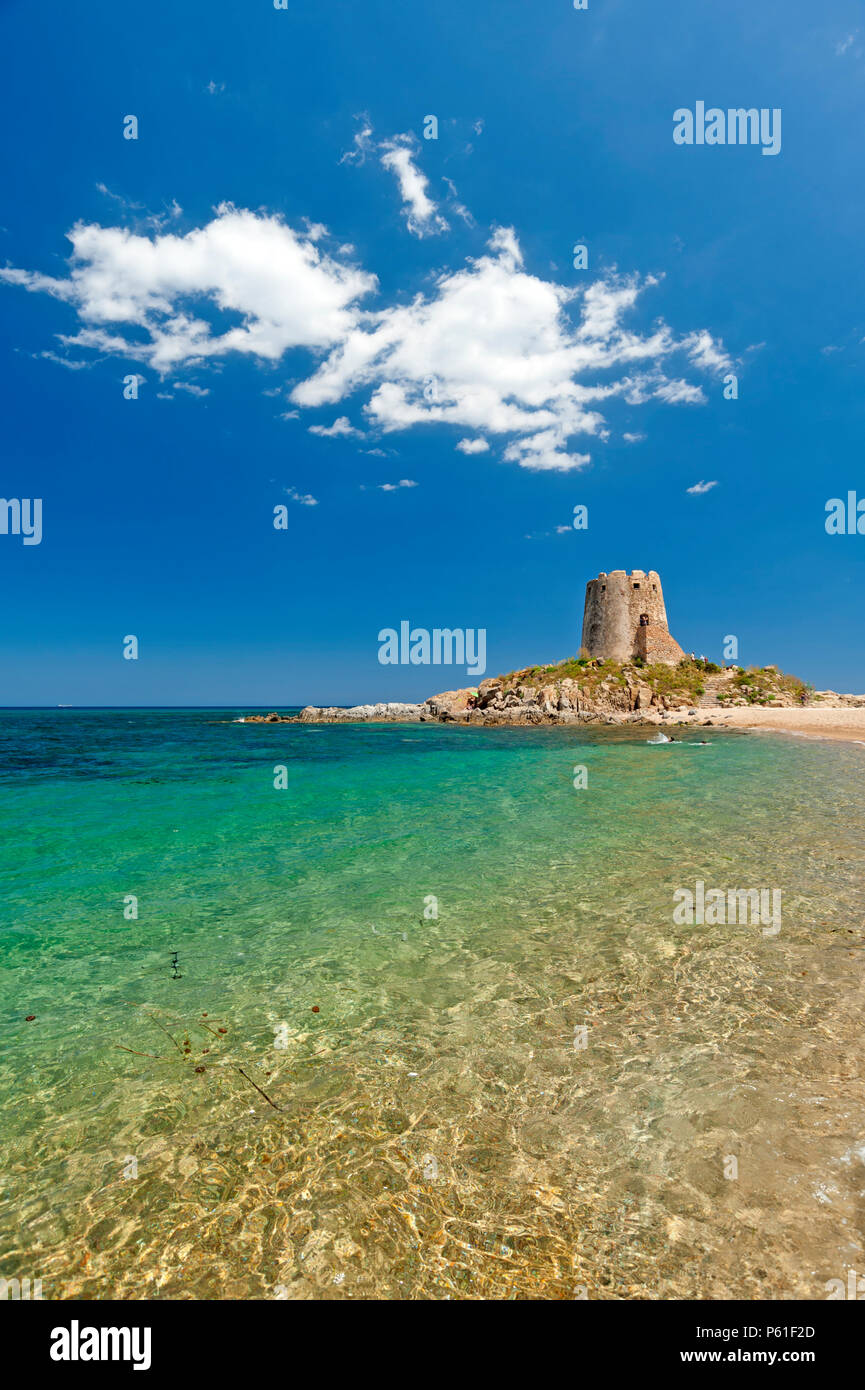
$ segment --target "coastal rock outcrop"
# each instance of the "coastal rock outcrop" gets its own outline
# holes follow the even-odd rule
[[[446,722],[459,720],[465,717],[474,706],[478,692],[473,688],[466,688],[460,690],[448,691],[429,698],[423,707],[429,717]]]
[[[345,708],[341,707],[321,707],[307,706],[301,712],[298,721],[304,723],[317,722],[417,722],[424,716],[425,706],[416,704],[393,702]]]
[[[739,705],[759,705],[779,708],[812,704],[865,706],[865,697],[814,691],[795,677],[782,674],[774,665],[761,668],[722,667],[702,658],[684,658],[676,663],[619,662],[582,656],[544,666],[535,666],[482,680],[478,686],[440,692],[421,703],[383,702],[346,708],[306,706],[299,715],[249,715],[244,722],[348,723],[353,722],[434,722],[499,725],[520,725],[598,723],[619,724],[628,723],[657,724],[667,721],[712,723],[712,712]]]

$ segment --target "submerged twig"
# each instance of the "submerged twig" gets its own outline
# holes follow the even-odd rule
[[[273,1108],[278,1111],[280,1109],[260,1087],[245,1072],[242,1068],[237,1068],[241,1075],[243,1075]]]
[[[156,1016],[148,1011],[142,1004],[129,1000],[123,1000],[134,1007],[141,1009],[145,1016],[151,1019],[169,1038],[182,1056],[186,1056],[184,1050],[165,1026]]]
[[[196,1019],[192,1026],[197,1026],[209,1032],[215,1037],[220,1038],[219,1032],[209,1024],[204,1022],[200,1019]],[[155,1017],[147,1012],[145,1005],[136,1001],[124,1000],[123,1002],[140,1009],[149,1017]],[[181,1016],[179,1021],[183,1021]]]
[[[186,1055],[184,1050],[165,1026],[156,1016],[144,1010],[145,1016],[151,1019],[169,1038],[182,1056]]]

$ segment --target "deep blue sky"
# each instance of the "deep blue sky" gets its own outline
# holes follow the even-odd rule
[[[672,631],[683,646],[719,659],[724,634],[737,634],[743,663],[773,661],[822,687],[865,689],[865,536],[827,536],[825,501],[865,487],[862,453],[865,359],[863,295],[865,26],[861,5],[780,0],[697,7],[692,0],[593,0],[579,13],[568,0],[292,1],[284,13],[265,0],[63,4],[16,2],[0,10],[0,121],[6,150],[0,263],[65,281],[75,223],[180,238],[213,222],[218,204],[327,228],[326,253],[379,281],[360,306],[371,313],[437,293],[436,280],[485,255],[492,228],[513,228],[528,277],[580,290],[615,273],[655,276],[621,326],[644,336],[660,318],[678,340],[705,328],[735,363],[740,399],[724,401],[720,376],[670,359],[664,371],[701,387],[705,403],[599,401],[607,438],[573,435],[565,447],[592,460],[574,471],[527,468],[502,456],[514,436],[442,422],[383,432],[363,409],[388,372],[330,404],[297,406],[284,393],[314,374],[322,355],[291,346],[279,361],[233,352],[161,374],[150,361],[60,342],[92,325],[71,301],[0,284],[4,443],[0,494],[44,499],[44,539],[38,547],[0,535],[0,704],[270,704],[417,698],[467,681],[464,672],[378,665],[378,630],[393,625],[487,628],[489,674],[577,651],[585,582],[604,568],[659,569]],[[782,108],[783,150],[773,159],[750,147],[677,147],[672,139],[674,109],[706,105]],[[449,230],[418,237],[406,225],[395,175],[380,162],[389,141],[412,133],[411,153]],[[223,333],[243,316],[199,299],[175,304]],[[308,431],[345,415],[364,437],[322,438]],[[365,161],[340,161],[367,122],[372,131]],[[137,402],[122,399],[122,377],[137,370],[145,380]],[[589,506],[588,531],[565,531],[577,502]],[[583,386],[622,378],[619,368],[577,375]],[[103,322],[100,329],[145,342],[141,327]],[[489,451],[463,455],[457,441],[485,436]],[[588,244],[589,271],[572,268],[574,243]],[[140,660],[122,660],[122,638],[139,636]],[[273,506],[288,505],[289,531],[272,529]],[[123,116],[138,115],[139,140],[122,139]],[[439,140],[420,139],[429,113],[440,119]],[[314,507],[289,499],[286,488],[318,499]],[[446,177],[472,222],[456,213]],[[579,299],[563,311],[579,322]]]

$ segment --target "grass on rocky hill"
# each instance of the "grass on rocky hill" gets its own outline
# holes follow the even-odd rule
[[[506,691],[515,690],[519,685],[537,687],[559,684],[566,679],[573,679],[586,694],[590,694],[604,683],[623,686],[637,682],[647,684],[660,694],[678,694],[690,698],[697,698],[704,690],[703,683],[708,671],[720,671],[719,667],[709,663],[687,659],[672,667],[663,664],[645,665],[638,659],[630,664],[608,660],[579,657],[550,665],[529,667],[496,678]]]
[[[726,687],[716,693],[721,703],[738,698],[744,698],[750,704],[769,704],[781,693],[789,695],[803,704],[807,703],[813,692],[813,688],[799,678],[779,671],[776,667],[760,667],[739,668]]]
[[[624,686],[629,683],[646,683],[660,696],[679,697],[695,702],[706,692],[708,678],[722,674],[724,667],[703,659],[685,658],[675,666],[660,664],[644,665],[639,658],[629,664],[581,656],[556,663],[529,667],[494,678],[507,693],[523,686],[538,688],[549,685],[557,686],[567,679],[573,680],[586,695],[590,696],[604,683]],[[713,681],[714,693],[722,703],[735,699],[743,699],[752,704],[768,704],[784,692],[805,704],[813,692],[811,687],[797,677],[785,674],[773,667],[739,669],[723,683]]]
[[[589,693],[606,681],[624,686],[627,682],[626,667],[619,662],[590,659],[579,657],[548,665],[531,666],[496,678],[497,683],[501,683],[507,693],[521,686],[528,686],[538,688],[549,685],[558,685],[568,678],[577,683],[584,692]]]

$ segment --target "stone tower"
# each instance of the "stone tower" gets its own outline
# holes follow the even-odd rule
[[[641,656],[649,665],[657,662],[674,665],[686,655],[669,633],[660,577],[657,572],[616,570],[588,582],[586,589],[582,637],[582,649],[586,655],[625,662]]]

